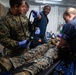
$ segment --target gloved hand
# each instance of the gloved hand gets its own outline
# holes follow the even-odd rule
[[[27,43],[27,40],[22,40],[24,41],[20,41],[18,44],[19,46],[25,48],[31,45],[29,44],[32,43],[28,41]]]
[[[61,38],[62,36],[62,34],[58,34],[57,37]]]
[[[41,14],[37,11],[34,11],[34,9],[32,14],[34,18],[36,18]]]
[[[40,34],[40,28],[38,26],[35,31],[35,34]]]

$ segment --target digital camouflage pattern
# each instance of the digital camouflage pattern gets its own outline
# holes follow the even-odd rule
[[[54,47],[53,45],[43,44],[44,45],[40,45],[35,48],[32,49],[25,53],[20,56],[15,57],[11,58],[9,58],[12,63],[14,67],[15,68],[16,68],[22,65],[22,64],[26,64],[30,62],[32,62],[36,59],[41,58],[41,56],[42,56],[46,53],[48,49]]]
[[[24,72],[25,74],[24,75],[28,75],[28,73],[30,73],[30,75],[35,75],[43,70],[44,70],[50,67],[53,64],[53,60],[57,59],[59,57],[64,59],[66,57],[67,61],[69,56],[68,55],[70,52],[68,52],[69,51],[69,47],[68,46],[62,46],[62,48],[59,49],[56,46],[53,46],[51,48],[49,48],[49,50],[47,50],[47,52],[42,56],[41,57],[34,60],[34,63],[33,63],[34,64],[26,68],[25,66],[22,70],[22,72],[20,72],[13,75],[22,75],[22,74]],[[62,55],[60,55],[62,53]],[[51,45],[51,44],[48,44]],[[67,55],[65,56],[65,55]],[[29,72],[27,73],[27,72]],[[68,53],[67,52],[68,52]],[[60,53],[60,54],[59,53]],[[26,74],[27,73],[27,74]]]
[[[6,16],[1,18],[0,21],[0,43],[6,48],[3,48],[9,52],[9,55],[11,53],[14,55],[14,53],[19,54],[19,56],[15,56],[7,59],[8,58],[2,59],[1,57],[0,61],[0,68],[2,67],[1,65],[4,64],[3,67],[5,64],[5,68],[9,68],[9,70],[12,68],[11,63],[15,69],[16,68],[24,64],[31,63],[29,62],[33,62],[35,63],[31,66],[27,68],[24,67],[23,70],[30,72],[35,75],[36,74],[41,70],[45,69],[49,67],[53,61],[53,59],[57,58],[57,48],[53,48],[56,47],[50,44],[46,44],[40,45],[35,48],[28,51],[21,55],[18,53],[22,53],[20,52],[26,50],[22,48],[19,48],[18,46],[18,42],[23,40],[25,39],[29,39],[26,37],[27,36],[29,35],[28,32],[28,21],[27,17],[23,15],[19,16],[16,16],[12,15],[9,11]],[[26,34],[27,35],[25,37],[24,35],[23,30],[21,24],[23,25],[24,30]],[[8,51],[12,51],[10,52]],[[6,59],[8,60],[5,60]]]
[[[17,53],[15,52],[14,51],[18,50],[16,51],[18,52],[19,50],[20,52],[26,50],[22,48],[19,48],[18,46],[18,42],[29,38],[25,37],[28,36],[29,36],[28,29],[28,21],[27,17],[23,15],[17,16],[11,15],[13,14],[9,11],[6,15],[0,18],[0,43],[6,48],[3,48],[9,52],[10,51],[12,51],[13,53]],[[26,36],[24,36],[24,34],[23,30],[24,29],[24,32],[25,30]],[[23,29],[22,30],[22,25],[23,27]]]
[[[58,58],[58,49],[55,47],[51,48],[40,58],[36,58],[38,59],[34,60],[34,64],[30,66],[27,68],[25,68],[24,66],[23,71],[28,72],[32,73],[29,75],[35,75],[41,71],[42,70],[44,70],[50,67],[51,64],[53,64],[53,60]],[[27,73],[26,75],[28,75]],[[16,75],[16,74],[15,73],[15,75]],[[21,74],[20,73],[20,75],[21,75]]]
[[[47,68],[52,64],[54,59],[58,58],[58,54],[56,53],[58,53],[58,49],[53,45],[49,44],[42,44],[44,45],[40,45],[35,48],[32,49],[25,53],[21,55],[16,57],[7,58],[3,57],[5,58],[1,58],[0,63],[1,70],[2,68],[3,70],[2,66],[5,67],[6,70],[8,71],[14,67],[15,70],[18,66],[19,67],[24,64],[27,64],[31,62],[35,63],[31,66],[27,68],[25,67],[22,69],[20,70],[24,70],[33,73],[31,74],[36,74],[37,73],[42,69],[43,70]]]

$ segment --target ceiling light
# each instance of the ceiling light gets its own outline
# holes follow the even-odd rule
[[[50,0],[53,1],[63,1],[61,0]]]
[[[59,3],[57,2],[62,0],[50,0],[52,1],[48,0],[47,1],[45,0],[35,0],[35,2],[40,3],[45,3],[43,4],[48,3],[53,3],[51,4],[55,3],[53,4],[57,3]]]

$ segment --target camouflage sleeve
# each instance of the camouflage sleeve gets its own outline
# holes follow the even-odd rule
[[[4,19],[0,19],[0,43],[4,46],[10,49],[11,48],[13,48],[17,46],[17,41],[11,39],[10,36],[10,30],[4,22]]]

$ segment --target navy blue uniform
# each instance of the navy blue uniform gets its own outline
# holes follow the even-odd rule
[[[36,26],[34,27],[39,27],[40,29],[40,34],[38,35],[35,34],[34,37],[34,46],[33,45],[32,43],[32,47],[34,47],[35,47],[41,44],[45,43],[45,37],[44,39],[45,35],[46,29],[48,23],[48,19],[46,14],[45,14],[43,10],[40,14],[42,17],[42,18],[36,21]],[[40,39],[43,41],[41,42],[37,41]]]
[[[64,31],[62,35],[62,38],[68,42],[71,50],[72,50],[72,52],[76,53],[76,16],[73,20],[67,23],[66,24],[65,30]]]
[[[76,68],[76,55],[73,54],[76,54],[76,16],[74,19],[66,24],[63,32],[62,37],[64,39],[69,43],[70,49],[74,56],[74,58],[73,63],[74,61],[74,67]],[[75,69],[74,73],[75,71],[74,75],[76,75],[76,69]]]
[[[39,27],[41,32],[40,33],[40,37],[44,38],[47,25],[48,21],[47,14],[46,16],[44,12],[42,12],[40,13],[42,17],[36,25],[38,27]]]

